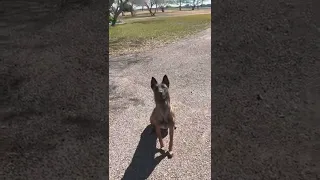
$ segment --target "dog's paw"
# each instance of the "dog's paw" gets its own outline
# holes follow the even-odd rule
[[[174,154],[173,151],[168,151],[168,158],[171,159],[172,158]]]
[[[161,147],[160,146],[159,151],[161,154],[165,154],[166,150],[164,147]]]

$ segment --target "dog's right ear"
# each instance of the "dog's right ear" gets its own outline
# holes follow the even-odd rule
[[[170,85],[168,77],[166,76],[168,75],[164,75],[162,82],[164,84],[169,88],[169,83]]]
[[[154,89],[154,88],[157,84],[157,80],[153,77],[152,76],[151,83],[151,88]]]

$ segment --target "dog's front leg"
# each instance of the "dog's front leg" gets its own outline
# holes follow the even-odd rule
[[[174,127],[172,126],[170,126],[169,131],[170,140],[169,143],[169,156],[172,157],[173,155],[173,150],[172,152],[173,145],[173,141],[174,131]]]
[[[161,130],[159,125],[155,125],[155,128],[157,136],[159,140],[161,150],[164,146],[163,141],[161,133]]]

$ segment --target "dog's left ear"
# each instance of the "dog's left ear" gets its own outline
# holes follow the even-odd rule
[[[164,84],[169,88],[169,80],[167,76],[168,75],[164,75],[162,82]]]

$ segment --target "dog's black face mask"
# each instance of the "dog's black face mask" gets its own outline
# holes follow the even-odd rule
[[[169,95],[169,90],[168,92],[169,86],[169,81],[167,76],[165,75],[163,78],[162,83],[158,84],[157,80],[153,77],[152,78],[151,83],[151,87],[154,93],[155,99],[157,101],[162,101],[166,100],[170,98]]]

